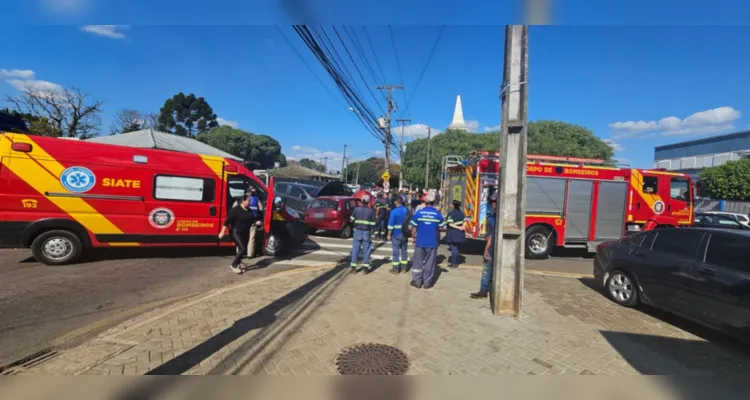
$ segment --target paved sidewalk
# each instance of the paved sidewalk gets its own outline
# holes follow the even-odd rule
[[[343,347],[364,341],[392,345],[406,352],[412,364],[407,374],[577,374],[711,374],[748,373],[750,362],[742,353],[706,341],[646,313],[617,306],[592,289],[586,279],[525,274],[524,315],[519,319],[491,316],[488,301],[469,299],[468,294],[477,289],[480,271],[467,269],[445,271],[433,289],[420,291],[409,286],[407,275],[392,276],[386,265],[367,276],[350,274],[345,267],[303,271],[265,278],[216,291],[166,309],[150,312],[111,330],[92,341],[68,350],[20,374],[244,374],[277,375],[336,374],[333,359]]]

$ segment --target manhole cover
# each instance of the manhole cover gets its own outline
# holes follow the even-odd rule
[[[342,375],[404,375],[409,367],[409,360],[405,353],[394,347],[382,344],[372,343],[367,343],[363,344],[358,344],[346,347],[336,356],[335,365],[338,371]]]

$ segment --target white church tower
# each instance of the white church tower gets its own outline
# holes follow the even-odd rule
[[[460,94],[457,97],[452,123],[448,126],[448,129],[464,130],[468,130],[463,116],[462,106]]]

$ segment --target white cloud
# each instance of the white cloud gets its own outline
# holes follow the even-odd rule
[[[299,160],[307,158],[319,163],[323,162],[326,163],[329,169],[338,167],[339,169],[343,158],[343,153],[330,151],[322,151],[315,148],[305,147],[298,145],[292,146],[293,154],[287,156],[287,159],[294,159]],[[323,160],[327,158],[327,162]]]
[[[466,126],[468,131],[471,132],[476,132],[480,124],[479,121],[475,120],[466,120],[465,123]]]
[[[485,126],[484,129],[485,132],[498,131],[501,129],[501,125],[499,124],[495,126]]]
[[[666,135],[697,135],[715,133],[734,129],[734,123],[739,119],[741,115],[740,111],[728,106],[724,106],[708,110],[697,112],[683,119],[673,116],[662,118],[657,121],[653,120],[649,121],[639,120],[623,121],[615,122],[608,125],[618,133],[611,138],[615,139],[636,136],[643,133],[648,133]]]
[[[116,39],[122,39],[126,37],[120,30],[129,27],[126,25],[85,25],[80,29],[83,31],[97,35],[111,38]]]
[[[604,139],[603,141],[612,147],[615,152],[621,152],[625,150],[625,148],[620,144],[614,141],[614,140],[610,138],[608,139]]]
[[[376,150],[372,152],[372,154],[377,155],[383,155],[384,153],[384,151],[382,150]]]
[[[34,79],[35,75],[34,71],[30,70],[24,70],[14,69],[10,70],[4,69],[0,69],[0,76],[8,78],[32,79]]]
[[[11,69],[13,70],[0,69],[0,76],[10,78],[5,81],[19,91],[32,91],[43,95],[46,93],[50,95],[54,95],[62,91],[63,89],[62,85],[47,81],[35,79],[35,72],[32,70],[27,70]]]
[[[424,124],[413,124],[404,126],[404,136],[408,138],[427,138],[429,126]],[[401,133],[401,127],[393,130],[394,136],[400,137]],[[431,135],[433,136],[442,132],[439,129],[431,128]]]
[[[624,158],[617,158],[613,160],[616,164],[623,164],[628,165],[632,164],[631,160]]]
[[[217,121],[220,126],[229,126],[233,128],[237,128],[238,127],[238,123],[237,121],[227,120],[223,118],[219,117],[217,117]]]

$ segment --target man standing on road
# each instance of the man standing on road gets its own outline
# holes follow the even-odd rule
[[[381,192],[378,199],[376,200],[375,207],[377,214],[377,229],[376,238],[379,240],[385,240],[386,236],[387,226],[387,217],[389,205],[387,193]]]
[[[375,227],[376,221],[375,210],[370,205],[370,199],[369,195],[364,195],[361,200],[363,205],[356,207],[353,211],[350,218],[354,227],[350,267],[351,265],[351,273],[357,274],[358,270],[357,268],[358,264],[360,248],[363,253],[363,268],[365,276],[371,272],[370,263],[369,265],[371,251],[372,239],[371,235],[372,231]]]
[[[495,215],[496,195],[491,195],[488,200],[489,204],[487,218],[487,232],[485,249],[484,254],[484,261],[483,270],[480,283],[480,289],[478,292],[470,294],[470,298],[479,299],[487,298],[488,296],[493,273],[494,243],[494,238],[496,218]]]
[[[392,274],[396,275],[402,272],[406,272],[408,260],[407,253],[408,240],[404,231],[404,224],[407,220],[408,212],[404,206],[400,197],[394,199],[395,208],[390,213],[388,224],[388,240],[392,242],[393,255],[392,262],[393,269],[391,271]]]
[[[440,230],[444,228],[445,222],[441,213],[433,207],[435,199],[433,195],[429,195],[425,197],[425,207],[416,212],[413,216],[410,222],[412,237],[415,245],[412,269],[412,278],[411,285],[416,288],[421,288],[430,289],[434,284],[434,279],[436,264],[436,259]]]

